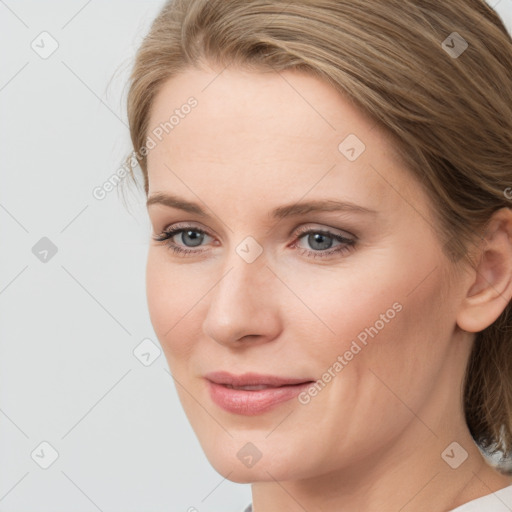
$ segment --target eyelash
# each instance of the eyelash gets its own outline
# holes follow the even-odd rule
[[[299,229],[295,233],[296,239],[291,247],[296,247],[296,243],[303,237],[310,234],[320,234],[332,238],[341,244],[332,249],[315,251],[310,249],[300,248],[297,249],[301,255],[306,254],[308,258],[329,257],[339,253],[341,255],[352,250],[355,244],[356,240],[346,238],[327,230],[306,228]],[[183,248],[171,241],[174,236],[183,232],[190,230],[194,232],[211,236],[208,232],[190,225],[179,225],[170,230],[164,230],[161,234],[151,237],[158,242],[164,242],[166,246],[179,256],[184,257],[191,253],[198,254],[206,251],[198,251],[193,249]]]

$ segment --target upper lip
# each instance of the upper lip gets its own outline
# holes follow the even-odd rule
[[[246,373],[239,375],[234,375],[224,371],[219,371],[206,374],[204,377],[210,381],[218,384],[236,386],[251,386],[264,385],[272,387],[278,387],[286,385],[291,385],[311,382],[311,379],[297,378],[289,378],[266,374]]]

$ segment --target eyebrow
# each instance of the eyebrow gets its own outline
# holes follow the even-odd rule
[[[270,212],[271,217],[277,219],[281,219],[292,216],[302,215],[313,212],[322,212],[341,211],[377,215],[377,211],[350,202],[331,199],[324,199],[322,200],[314,200],[303,202],[298,202],[291,204],[278,207]],[[207,212],[197,203],[190,202],[184,199],[174,195],[162,193],[156,193],[149,198],[145,204],[148,209],[150,205],[159,204],[181,210],[204,217],[208,216]]]

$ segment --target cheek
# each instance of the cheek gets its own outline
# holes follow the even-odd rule
[[[192,347],[191,338],[197,337],[197,332],[191,333],[190,329],[193,325],[197,326],[197,312],[201,307],[200,301],[208,291],[208,283],[193,273],[192,266],[171,264],[165,249],[159,248],[149,248],[146,270],[146,289],[148,309],[153,328],[170,363],[170,355],[175,359],[179,359],[188,355]]]
[[[451,312],[439,292],[444,285],[439,268],[426,279],[422,280],[436,265],[434,257],[429,261],[409,257],[400,262],[398,253],[391,258],[374,258],[371,265],[353,266],[350,272],[317,269],[306,275],[292,270],[282,278],[302,301],[290,296],[285,314],[289,319],[288,326],[296,326],[295,334],[302,340],[301,347],[309,361],[314,361],[316,372],[321,374],[338,361],[338,356],[344,356],[341,365],[357,367],[359,377],[366,376],[368,368],[381,369],[387,374],[397,374],[396,369],[403,364],[408,367],[402,371],[411,374],[415,371],[412,362],[426,358],[436,364],[433,350],[447,344],[451,328]],[[443,352],[436,350],[437,355]]]
[[[163,341],[161,334],[171,327],[171,320],[168,313],[173,310],[175,295],[169,288],[170,282],[166,267],[160,263],[156,253],[151,247],[148,254],[146,269],[146,291],[149,315],[154,329],[161,343]]]
[[[403,403],[418,411],[429,395],[443,362],[449,342],[451,313],[443,310],[439,290],[444,284],[440,273],[433,274],[411,293],[417,282],[422,279],[418,271],[402,266],[400,276],[382,273],[367,280],[361,275],[351,275],[340,281],[344,286],[333,286],[325,281],[324,294],[310,289],[309,302],[336,334],[331,333],[308,313],[309,322],[296,331],[302,341],[300,359],[307,360],[319,380],[309,396],[303,394],[302,399],[308,418],[316,418],[318,429],[335,437],[340,429],[346,433],[347,445],[339,445],[340,452],[353,450],[348,444],[363,434],[377,442],[386,442],[410,420],[410,411]],[[307,332],[310,342],[303,336]]]
[[[282,301],[284,313],[290,319],[289,326],[300,325],[300,333],[310,333],[307,337],[316,350],[322,345],[322,353],[332,355],[349,348],[351,341],[359,336],[361,343],[375,334],[375,324],[379,333],[389,330],[400,314],[404,293],[406,279],[393,266],[386,272],[386,262],[374,260],[371,265],[353,265],[349,268],[317,268],[313,266],[306,272],[291,268],[279,274],[293,293],[283,294],[282,298],[288,297],[286,301]]]

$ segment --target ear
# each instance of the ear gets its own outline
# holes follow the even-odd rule
[[[493,214],[486,226],[483,243],[476,266],[469,273],[469,287],[457,313],[457,323],[460,328],[469,332],[480,332],[489,326],[498,318],[512,298],[512,208],[502,208]]]

